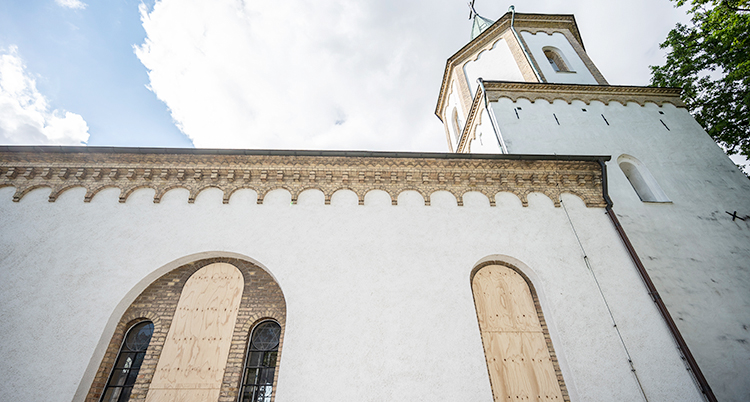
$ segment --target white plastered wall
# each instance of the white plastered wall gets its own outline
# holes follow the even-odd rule
[[[593,102],[588,105],[577,100],[569,104],[561,100],[529,102],[523,98],[516,103],[504,98],[491,104],[510,153],[539,154],[612,155],[613,161],[608,163],[609,192],[614,201],[614,209],[651,276],[682,333],[719,400],[750,400],[750,255],[750,221],[733,220],[726,212],[737,211],[739,216],[750,215],[750,182],[701,128],[685,109],[666,104],[662,108],[649,102],[645,105]],[[646,203],[641,201],[615,160],[622,154],[631,155],[643,163],[671,202],[667,203]]]
[[[534,34],[527,31],[520,32],[530,51],[545,78],[547,82],[552,83],[579,84],[588,84],[597,85],[596,80],[574,49],[566,37],[561,32],[555,32],[551,35],[541,32]],[[573,72],[558,72],[554,71],[544,53],[544,47],[550,46],[558,49],[567,63],[569,68]]]
[[[486,81],[494,80],[497,81],[524,81],[520,68],[518,67],[507,43],[504,39],[499,39],[494,43],[492,49],[481,51],[475,60],[469,61],[464,64],[464,71],[468,86],[473,97],[476,91],[478,85],[477,79],[482,78]]]
[[[210,189],[199,194],[194,204],[187,204],[187,190],[170,190],[157,205],[152,202],[153,190],[136,190],[125,203],[118,203],[119,189],[106,189],[84,204],[84,189],[68,190],[54,203],[47,202],[48,189],[33,190],[18,203],[11,202],[13,188],[0,189],[0,338],[1,401],[71,401],[84,395],[122,311],[154,278],[190,260],[220,255],[245,256],[268,270],[278,281],[287,302],[287,321],[276,401],[304,401],[402,400],[407,401],[492,401],[492,397],[470,286],[470,271],[483,260],[511,259],[535,284],[570,393],[574,401],[639,400],[640,394],[599,292],[563,209],[555,207],[545,195],[531,194],[526,209],[515,195],[499,193],[495,208],[479,193],[467,193],[462,208],[448,192],[433,193],[428,207],[417,192],[402,192],[395,207],[386,192],[368,192],[364,206],[357,206],[357,196],[347,191],[337,192],[327,206],[318,190],[303,192],[294,206],[285,190],[269,192],[262,206],[255,203],[255,192],[241,189],[224,206],[220,190]],[[700,399],[668,333],[602,209],[586,208],[576,196],[564,195],[564,201],[615,316],[651,401],[696,401]],[[39,384],[55,384],[54,393]]]
[[[475,131],[471,131],[474,133],[470,138],[469,150],[471,153],[502,154],[502,149],[492,126],[491,120],[486,109],[482,107],[478,114],[477,120],[480,124],[476,125]]]

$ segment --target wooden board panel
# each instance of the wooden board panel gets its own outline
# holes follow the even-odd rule
[[[220,394],[220,389],[150,389],[147,398],[148,402],[171,402],[194,401],[218,401]]]
[[[551,401],[562,401],[563,397],[546,342],[546,338],[539,322],[530,289],[523,278],[515,270],[502,266],[488,266],[479,271],[473,279],[473,287],[476,305],[489,373],[495,401],[524,400]]]
[[[562,394],[546,344],[544,335],[540,332],[488,332],[483,334],[489,371],[496,401],[506,401],[510,399],[531,400],[555,400],[562,401]]]
[[[555,400],[562,401],[563,397],[555,370],[554,365],[547,346],[545,335],[541,332],[525,333],[521,334],[523,347],[523,354],[530,363],[531,368],[533,371],[537,386],[538,397],[542,400]]]
[[[146,399],[147,402],[201,402],[218,400],[219,393],[229,352],[233,332],[244,286],[244,282],[241,272],[232,265],[224,263],[216,263],[207,266],[194,273],[188,280],[183,289]]]
[[[526,331],[541,330],[539,320],[529,288],[524,279],[515,270],[502,266],[486,266],[476,273],[473,280],[473,290],[480,326],[483,331]]]

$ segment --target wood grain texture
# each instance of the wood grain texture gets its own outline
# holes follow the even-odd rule
[[[194,402],[217,401],[226,365],[244,284],[243,276],[237,268],[228,263],[215,263],[198,270],[188,280],[183,289],[152,381],[146,398],[146,402]]]
[[[524,278],[511,268],[498,265],[491,265],[481,269],[474,277],[472,284],[479,323],[483,341],[491,384],[495,401],[526,400],[543,401],[564,400],[530,290]]]
[[[487,266],[475,274],[473,288],[480,326],[483,331],[541,331],[539,320],[528,285],[522,277],[510,268],[499,266]]]
[[[170,402],[193,401],[218,401],[220,394],[220,390],[218,389],[160,389],[150,390],[147,397],[147,401],[160,402]]]

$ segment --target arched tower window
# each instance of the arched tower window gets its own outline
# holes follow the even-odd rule
[[[639,197],[644,202],[671,202],[647,168],[637,159],[629,155],[621,155],[618,159],[618,164]]]
[[[472,279],[472,288],[491,385],[495,401],[524,400],[550,400],[563,401],[568,394],[558,366],[543,316],[535,292],[522,274],[501,262],[489,262],[475,273]]]
[[[545,47],[543,50],[546,57],[552,68],[555,72],[571,72],[561,53],[558,49],[550,47]]]
[[[274,321],[263,321],[252,332],[248,347],[239,399],[240,402],[270,402],[272,395],[281,331],[280,325]]]
[[[154,324],[148,320],[134,325],[128,332],[122,344],[101,399],[102,402],[124,402],[129,400],[132,389],[134,385],[142,364],[154,330]]]
[[[462,132],[462,128],[463,124],[460,118],[456,107],[453,108],[452,117],[453,131],[456,144],[460,142]]]

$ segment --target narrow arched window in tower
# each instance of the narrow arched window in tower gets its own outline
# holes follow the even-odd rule
[[[100,400],[103,402],[124,402],[129,400],[131,392],[137,378],[154,330],[154,324],[148,320],[135,325],[127,332],[110,375],[105,389]]]
[[[546,47],[543,50],[546,57],[552,68],[555,72],[571,72],[566,63],[560,52],[556,48]]]
[[[494,398],[495,401],[540,400],[563,401],[567,393],[556,360],[545,324],[533,290],[522,275],[514,269],[497,263],[491,263],[477,271],[472,279],[472,286],[477,314]]]
[[[642,202],[671,202],[647,168],[637,159],[629,155],[621,155],[618,159],[618,164]]]
[[[458,113],[457,108],[454,107],[453,110],[452,117],[453,131],[456,144],[460,143],[462,133],[463,125]]]
[[[248,347],[239,399],[240,402],[270,402],[272,395],[281,331],[280,325],[274,321],[263,321],[252,332]]]

